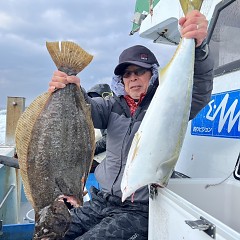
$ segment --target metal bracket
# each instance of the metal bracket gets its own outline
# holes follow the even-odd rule
[[[158,194],[158,185],[154,184],[151,184],[149,187],[149,196],[153,201],[155,199]]]
[[[200,220],[193,221],[189,220],[185,220],[186,224],[187,224],[193,229],[197,229],[201,231],[203,231],[212,238],[215,239],[216,237],[216,226],[204,218],[200,216]]]

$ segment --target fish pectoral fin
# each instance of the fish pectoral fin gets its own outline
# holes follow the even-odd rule
[[[72,193],[72,192],[68,185],[64,180],[63,178],[59,177],[54,179],[56,180],[55,181],[56,185],[61,193],[65,194],[68,193]]]
[[[59,195],[57,199],[55,200],[63,201],[68,208],[69,209],[73,208],[74,207],[80,207],[82,205],[82,201],[76,196],[74,195],[72,190],[69,186],[64,180],[65,179],[58,177],[60,178],[55,178],[55,182],[58,189],[55,190],[58,191],[59,191]]]
[[[176,155],[173,155],[171,158],[166,161],[162,162],[160,165],[157,169],[157,174],[158,184],[163,187],[167,185],[169,178],[173,171],[178,158]]]

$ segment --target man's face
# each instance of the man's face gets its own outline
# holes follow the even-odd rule
[[[145,94],[147,91],[152,74],[150,70],[134,65],[129,65],[125,70],[123,74],[123,81],[125,88],[126,93],[131,97],[138,100],[140,99],[141,94]]]

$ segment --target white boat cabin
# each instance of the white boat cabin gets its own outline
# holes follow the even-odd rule
[[[240,162],[239,158],[240,152],[240,40],[240,0],[204,0],[200,11],[205,14],[209,21],[208,36],[207,40],[214,55],[215,60],[214,77],[214,86],[211,100],[207,106],[199,113],[195,119],[189,122],[187,133],[182,150],[175,169],[175,178],[170,179],[168,187],[163,189],[153,190],[150,201],[149,239],[170,240],[184,239],[189,240],[203,240],[207,239],[228,240],[235,240],[240,239],[240,225],[239,221],[240,213],[239,203],[240,199]],[[183,14],[178,0],[163,0],[152,1],[146,0],[138,0],[136,4],[132,34],[138,31],[140,36],[149,39],[158,44],[164,44],[177,45],[181,39],[178,29],[178,20]]]

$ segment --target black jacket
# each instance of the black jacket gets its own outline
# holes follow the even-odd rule
[[[103,129],[107,129],[106,158],[96,169],[95,174],[96,178],[99,183],[102,190],[111,194],[121,197],[122,193],[120,187],[123,174],[126,163],[129,150],[134,136],[137,131],[155,92],[158,85],[158,80],[153,85],[149,86],[147,93],[143,100],[137,109],[133,116],[131,116],[129,108],[123,96],[118,97],[116,96],[104,98],[94,98],[92,99],[85,95],[86,100],[92,105],[92,116],[95,128]],[[197,114],[210,100],[213,83],[213,67],[214,63],[210,53],[204,61],[198,60],[198,56],[201,54],[197,48],[195,56],[194,82],[191,108],[190,119],[194,118]],[[134,201],[141,201],[145,202],[148,201],[148,187],[144,187],[135,192]]]

